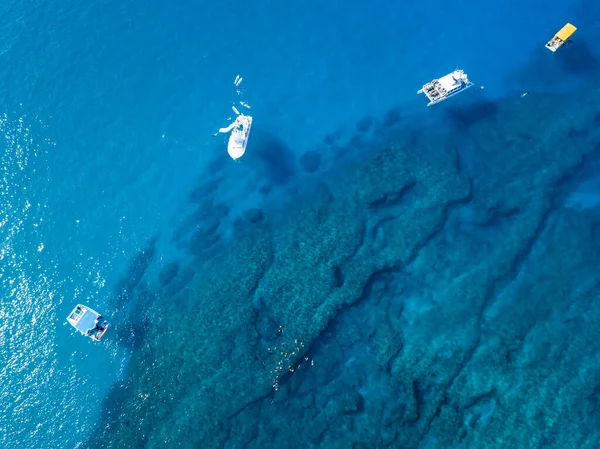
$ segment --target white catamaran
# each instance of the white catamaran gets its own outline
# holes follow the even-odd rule
[[[430,82],[425,84],[417,93],[418,94],[424,93],[430,101],[427,106],[433,105],[445,100],[466,90],[474,85],[468,78],[467,74],[462,70],[458,70],[458,69],[438,79],[435,79]]]

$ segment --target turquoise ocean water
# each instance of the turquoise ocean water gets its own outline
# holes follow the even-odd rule
[[[598,260],[581,256],[584,248],[596,252],[600,5],[590,1],[526,0],[515,3],[474,1],[409,3],[357,0],[353,2],[6,2],[0,6],[0,447],[595,447],[598,436],[581,427],[563,424],[576,404],[576,416],[598,416],[596,405],[581,405],[596,394],[592,385],[557,389],[561,379],[536,389],[525,379],[532,365],[548,363],[536,384],[561,371],[569,378],[597,379],[599,366],[592,355],[582,355],[594,339],[594,275],[582,275]],[[494,285],[479,288],[479,297],[505,298],[537,259],[574,261],[567,267],[540,268],[535,285],[546,285],[567,303],[591,305],[562,313],[590,330],[579,338],[563,330],[536,338],[535,319],[548,320],[553,307],[532,300],[531,310],[515,312],[531,292],[512,295],[521,299],[499,299],[468,307],[468,316],[509,316],[530,331],[502,328],[471,336],[438,299],[474,270],[472,261],[490,259],[509,231],[490,210],[500,210],[514,224],[525,211],[538,210],[547,234],[565,220],[576,220],[540,206],[562,201],[569,210],[584,211],[587,232],[561,227],[570,236],[583,235],[574,254],[517,250],[505,260],[495,259],[475,279],[496,278]],[[369,229],[373,221],[389,222],[412,213],[409,206],[392,199],[410,191],[411,201],[456,218],[478,243],[464,243],[423,211],[402,225],[407,234],[387,242],[379,223],[360,240],[372,246],[343,252],[347,229]],[[434,109],[415,93],[424,83],[461,67],[477,85],[466,93]],[[226,153],[226,135],[213,135],[232,116],[231,106],[245,100],[254,119],[247,155],[234,163]],[[75,334],[64,318],[78,302],[90,305],[114,323],[101,344]],[[557,415],[542,419],[525,407],[520,415],[507,412],[519,394],[566,397]],[[497,352],[498,340],[518,335],[506,345],[506,363],[479,362],[493,371],[464,378],[475,353]],[[579,27],[572,45],[552,55],[543,44],[568,21]],[[362,208],[354,203],[367,195],[369,181],[381,188],[405,176],[409,181]],[[514,362],[509,355],[542,341],[549,361]],[[452,326],[438,335],[423,322],[426,311],[438,307]],[[543,180],[522,190],[536,199],[522,197],[516,185],[532,178],[560,175],[560,195],[545,198],[557,186]],[[331,270],[335,285],[348,291],[319,299],[322,270]],[[507,422],[515,440],[485,431],[487,421]],[[322,207],[324,215],[298,226],[299,207]],[[471,194],[463,186],[428,184],[428,180],[470,177]],[[500,387],[496,374],[507,382],[528,384],[520,393]],[[404,258],[399,241],[420,242],[415,253]],[[436,355],[410,354],[411,337]],[[383,404],[412,402],[418,409],[389,410]],[[484,209],[490,216],[486,225],[494,229],[474,230]],[[458,176],[443,149],[457,152]],[[308,248],[322,248],[319,256],[293,257]],[[439,384],[422,376],[455,373]],[[370,301],[365,292],[382,287],[378,301]],[[384,147],[409,156],[377,156]],[[375,330],[386,320],[392,330],[382,336]],[[366,269],[367,254],[383,257]],[[237,74],[244,77],[239,95],[233,82]],[[472,401],[455,391],[479,391]],[[483,179],[507,176],[496,184],[485,185]],[[412,381],[399,381],[398,372],[410,372]],[[471,293],[456,294],[456,308]],[[524,428],[532,429],[530,439],[518,437]],[[429,237],[409,233],[436,229]],[[372,432],[373,422],[385,422],[384,428]],[[425,366],[414,360],[443,360]],[[569,269],[583,277],[559,275]],[[299,279],[314,279],[305,289]],[[438,262],[431,262],[429,252],[438,254]]]

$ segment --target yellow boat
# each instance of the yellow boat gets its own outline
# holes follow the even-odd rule
[[[569,23],[563,26],[545,46],[545,47],[554,52],[563,45],[566,43],[569,38],[577,29],[576,27]]]

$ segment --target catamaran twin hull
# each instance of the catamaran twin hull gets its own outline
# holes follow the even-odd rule
[[[462,70],[456,70],[438,79],[435,79],[423,86],[417,93],[418,94],[424,93],[429,100],[428,107],[443,101],[468,89],[474,85],[474,83],[470,82],[466,73]]]

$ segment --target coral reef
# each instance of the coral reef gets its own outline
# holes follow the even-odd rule
[[[300,158],[300,164],[304,171],[308,173],[314,173],[318,169],[321,164],[322,156],[316,151],[312,150],[304,153]]]
[[[160,286],[166,286],[173,281],[177,275],[179,271],[179,264],[176,262],[171,262],[164,266],[159,275],[159,280]]]
[[[461,117],[490,112],[485,118],[456,121],[459,131],[441,136],[393,131],[373,158],[342,176],[334,196],[325,184],[312,196],[293,199],[281,214],[266,214],[259,209],[248,209],[241,220],[256,224],[227,242],[227,250],[214,254],[209,262],[187,270],[164,267],[161,284],[171,287],[187,271],[186,286],[148,304],[147,314],[157,325],[133,354],[126,385],[116,386],[99,428],[108,447],[236,447],[419,448],[516,447],[598,448],[600,305],[595,299],[600,293],[598,230],[600,225],[599,207],[574,207],[568,195],[584,182],[582,169],[600,153],[600,129],[596,126],[600,89],[589,85],[585,96],[528,96],[528,102],[511,99],[459,111]],[[220,217],[195,229],[190,243],[194,249],[212,238]],[[384,121],[398,122],[395,110]]]

